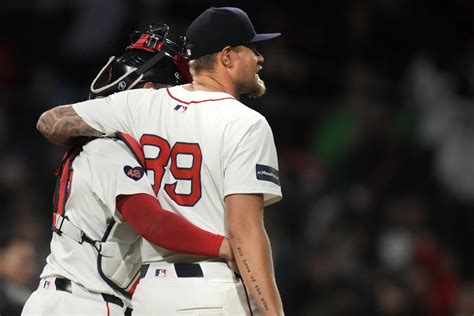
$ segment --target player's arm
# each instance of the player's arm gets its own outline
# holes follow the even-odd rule
[[[70,143],[72,138],[85,136],[94,137],[98,137],[104,134],[90,126],[77,114],[71,105],[64,105],[62,106],[58,106],[43,113],[40,117],[37,123],[37,130],[53,144],[62,145],[66,145]]]
[[[245,285],[249,290],[251,294],[257,302],[260,310],[265,315],[283,315],[283,308],[281,299],[278,291],[274,274],[270,243],[263,222],[263,215],[264,209],[262,196],[254,194],[234,194],[226,196],[225,200],[227,213],[227,222],[229,230],[229,238],[232,249],[234,252],[236,262],[239,269]]]
[[[74,138],[82,136],[96,137],[103,135],[112,135],[118,132],[123,132],[131,135],[135,135],[133,131],[142,127],[142,123],[148,118],[152,105],[149,101],[149,94],[152,89],[144,89],[149,91],[141,91],[142,89],[130,90],[115,93],[107,97],[88,100],[70,105],[59,106],[51,109],[42,114],[37,124],[38,130],[51,142],[62,145],[67,144]]]
[[[152,243],[175,252],[201,256],[218,257],[231,261],[233,256],[228,240],[221,235],[211,233],[200,228],[194,225],[185,219],[169,211],[163,209],[155,197],[147,194],[135,194],[131,195],[119,195],[116,200],[116,206],[124,218],[139,234]]]

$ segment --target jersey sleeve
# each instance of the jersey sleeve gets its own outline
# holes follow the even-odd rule
[[[260,117],[257,121],[244,130],[240,129],[238,131],[230,129],[231,132],[226,135],[226,146],[224,180],[224,195],[237,194],[263,194],[265,206],[278,202],[282,197],[279,175],[277,154],[271,129],[264,117]]]
[[[99,200],[107,206],[111,211],[114,218],[119,221],[123,222],[122,216],[116,208],[116,197],[120,195],[147,194],[155,197],[153,190],[145,171],[129,150],[127,149],[125,144],[117,140],[102,139],[98,142],[109,142],[104,144],[97,149],[101,156],[90,164],[92,177],[91,182],[92,190]]]
[[[135,132],[147,115],[149,107],[149,95],[152,89],[136,89],[132,90],[115,93],[107,97],[84,101],[71,105],[76,113],[89,125],[97,130],[102,132],[109,136],[119,131],[132,135],[136,135]]]

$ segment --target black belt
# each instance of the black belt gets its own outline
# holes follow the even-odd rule
[[[191,263],[176,263],[174,264],[173,264],[178,278],[202,278],[203,276],[203,272],[201,267],[199,264]],[[141,278],[145,277],[150,266],[149,264],[144,264],[146,265],[142,265],[140,274],[140,278]]]
[[[56,278],[55,280],[55,284],[56,290],[63,291],[70,293],[71,293],[72,285],[71,281],[69,279],[61,278]],[[104,293],[100,293],[104,301],[110,303],[117,305],[124,308],[124,304],[122,300],[116,296]],[[127,310],[125,315],[131,315],[131,309],[127,307]],[[127,314],[127,311],[130,309],[129,314]]]

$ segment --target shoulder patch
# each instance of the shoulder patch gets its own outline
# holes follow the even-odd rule
[[[279,186],[280,186],[279,171],[274,168],[273,167],[264,165],[256,164],[256,178],[259,180],[272,182]]]
[[[127,165],[123,169],[126,175],[127,176],[132,179],[136,181],[137,181],[142,178],[144,174],[144,170],[141,166],[133,167]]]

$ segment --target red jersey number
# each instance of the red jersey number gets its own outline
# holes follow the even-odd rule
[[[158,148],[159,151],[157,157],[145,157],[145,163],[147,171],[152,170],[154,179],[153,189],[156,195],[161,187],[163,175],[170,159],[170,172],[177,181],[164,185],[164,190],[178,205],[187,206],[193,206],[200,200],[202,192],[201,187],[201,176],[202,154],[198,143],[176,143],[172,148],[169,144],[167,140],[156,135],[143,135],[140,140],[141,147],[150,146]],[[190,192],[186,194],[176,192],[177,185],[179,180],[188,181],[190,184]],[[190,155],[192,161],[191,165],[186,167],[178,166],[178,155]]]

